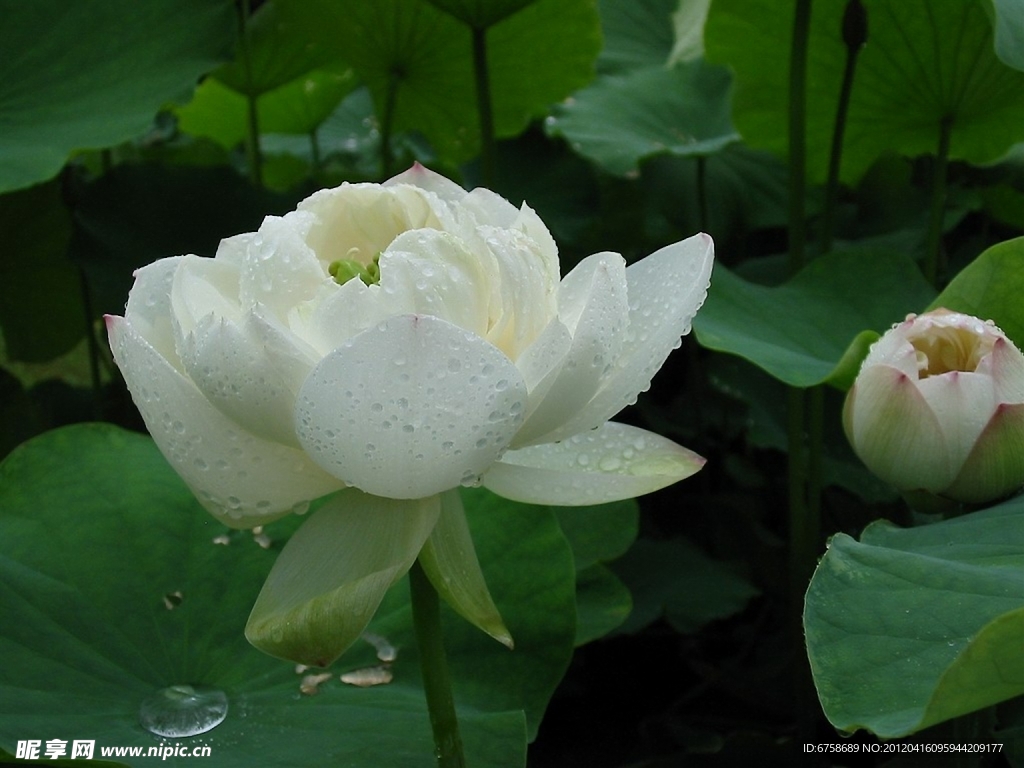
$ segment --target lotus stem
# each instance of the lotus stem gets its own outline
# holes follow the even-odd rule
[[[472,33],[474,70],[481,146],[481,179],[484,187],[493,188],[495,172],[495,145],[494,126],[487,54],[487,27],[474,27],[470,28]]]
[[[246,147],[251,183],[258,188],[262,188],[262,163],[257,102],[257,97],[253,91],[253,85],[251,61],[249,46],[249,33],[248,29],[250,14],[250,0],[244,0],[238,5],[239,47],[246,86],[247,108],[247,136]]]
[[[392,70],[389,75],[383,113],[381,117],[380,150],[382,177],[386,179],[393,175],[392,166],[393,155],[391,146],[394,114],[396,106],[398,91],[402,74],[399,70]]]
[[[409,571],[412,610],[422,675],[439,768],[465,768],[465,761],[443,641],[440,617],[440,601],[437,593],[418,560]]]
[[[953,124],[952,116],[945,116],[940,122],[938,148],[933,168],[930,211],[924,269],[924,275],[933,286],[937,286],[942,243],[942,237],[947,187],[947,171],[950,143]]]
[[[844,133],[858,55],[867,38],[867,20],[866,11],[859,0],[849,0],[843,18],[842,35],[847,48],[847,53],[835,118],[830,152],[821,237],[821,253],[827,253],[831,248],[837,203],[840,171]]]

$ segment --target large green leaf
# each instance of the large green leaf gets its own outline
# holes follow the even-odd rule
[[[0,1],[0,51],[0,192],[27,186],[54,176],[74,150],[107,147],[139,136],[150,126],[157,110],[169,101],[187,99],[198,77],[222,60],[234,37],[233,4],[224,0],[106,0],[100,3],[79,3],[60,0]]]
[[[700,345],[744,357],[787,384],[803,388],[827,381],[841,387],[850,384],[870,343],[909,312],[921,310],[935,295],[912,261],[899,254],[876,251],[837,251],[814,260],[783,286],[767,287],[748,282],[717,264],[706,303],[693,322]]]
[[[1024,342],[1024,238],[1016,238],[991,247],[981,254],[955,277],[932,303],[929,308],[943,307],[992,320],[1020,347]]]
[[[1019,497],[987,510],[919,528],[901,529],[883,520],[866,528],[859,542],[844,534],[835,535],[813,578],[806,597],[804,623],[811,666],[824,712],[835,727],[848,733],[863,727],[884,738],[902,737],[928,726],[1024,694],[1024,499]]]
[[[180,684],[213,686],[226,692],[229,706],[226,720],[208,733],[172,743],[212,746],[211,766],[349,764],[404,767],[435,764],[403,580],[389,595],[370,628],[397,649],[392,683],[367,689],[340,684],[337,673],[379,664],[372,645],[360,642],[341,659],[315,696],[300,693],[302,678],[291,665],[259,653],[242,636],[247,614],[282,542],[303,518],[290,518],[267,528],[270,550],[259,547],[248,532],[230,532],[203,512],[148,438],[100,424],[53,431],[18,448],[0,467],[0,658],[0,745],[11,752],[19,739],[93,739],[100,746],[155,746],[164,743],[139,725],[139,705],[161,687]],[[523,766],[527,733],[534,733],[544,706],[568,663],[574,637],[573,570],[570,550],[548,509],[509,504],[481,490],[466,495],[470,525],[489,585],[517,643],[511,652],[448,611],[444,614],[446,638],[469,763],[480,766]],[[121,757],[126,763],[146,765],[146,758]]]
[[[280,11],[302,27],[311,40],[332,44],[372,90],[380,120],[393,99],[393,131],[418,131],[429,140],[443,161],[462,162],[474,156],[480,146],[470,28],[424,0],[381,0],[372,4],[356,0],[290,0],[280,3]],[[486,34],[495,134],[502,138],[520,133],[531,119],[545,114],[548,106],[589,81],[600,46],[600,29],[596,10],[591,0],[538,0],[490,27]]]
[[[849,108],[841,173],[842,180],[855,182],[878,155],[891,150],[911,157],[938,151],[941,122],[951,122],[950,157],[978,163],[996,159],[1024,135],[1024,74],[1008,67],[995,57],[992,27],[983,0],[864,0],[869,22],[868,42],[859,55]],[[712,4],[704,34],[708,60],[730,65],[736,74],[734,121],[748,144],[787,155],[788,77],[794,3],[780,7],[776,0],[717,0]],[[840,33],[844,2],[814,3],[811,18],[807,88],[807,168],[812,180],[824,180],[846,52]]]
[[[668,153],[678,156],[697,156],[713,154],[739,138],[730,122],[730,75],[724,68],[708,65],[699,60],[670,68],[658,67],[637,70],[622,76],[608,76],[576,94],[571,101],[558,107],[547,124],[551,132],[565,137],[576,151],[594,160],[609,172],[619,175],[635,173],[641,160],[652,155]]]
[[[0,321],[8,359],[31,362],[47,361],[70,350],[83,335],[88,326],[82,301],[81,281],[76,266],[67,259],[67,249],[71,235],[70,216],[60,197],[59,184],[50,183],[0,196],[0,230],[3,234],[4,246],[0,251]]]

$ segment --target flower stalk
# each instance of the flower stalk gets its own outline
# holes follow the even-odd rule
[[[412,610],[423,681],[435,746],[438,768],[462,768],[466,765],[443,642],[439,597],[418,560],[409,571]]]
[[[495,166],[495,150],[493,113],[490,86],[486,39],[488,26],[472,26],[474,72],[478,112],[480,127],[481,153],[481,175],[484,187],[492,187],[494,182]]]

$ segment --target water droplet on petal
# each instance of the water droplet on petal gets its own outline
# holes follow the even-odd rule
[[[160,690],[142,702],[139,711],[139,722],[148,731],[159,736],[173,738],[191,737],[208,732],[224,721],[228,710],[228,699],[224,692],[215,688],[186,685],[174,685]]]

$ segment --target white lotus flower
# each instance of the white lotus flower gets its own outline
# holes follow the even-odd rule
[[[898,323],[871,347],[844,406],[844,428],[855,451],[871,471],[904,493],[927,494],[958,502],[976,504],[996,500],[1024,485],[1024,356],[997,326],[969,315],[938,309]],[[924,495],[912,497],[920,503],[927,502]]]
[[[470,192],[418,165],[383,184],[349,184],[316,193],[283,217],[267,217],[258,231],[223,240],[214,259],[191,255],[162,259],[139,270],[123,317],[107,317],[111,349],[157,446],[207,509],[230,527],[252,527],[305,508],[310,501],[345,488],[299,530],[280,557],[249,619],[249,639],[275,655],[320,662],[339,653],[365,626],[386,590],[419,556],[436,586],[458,611],[503,641],[509,639],[483,584],[456,489],[481,484],[512,500],[563,505],[596,504],[654,491],[698,471],[704,459],[662,437],[608,420],[641,393],[684,333],[707,293],[714,247],[705,234],[669,246],[627,268],[621,255],[605,252],[587,257],[561,281],[555,243],[537,215],[481,188]],[[330,566],[308,568],[313,548],[328,541]]]

